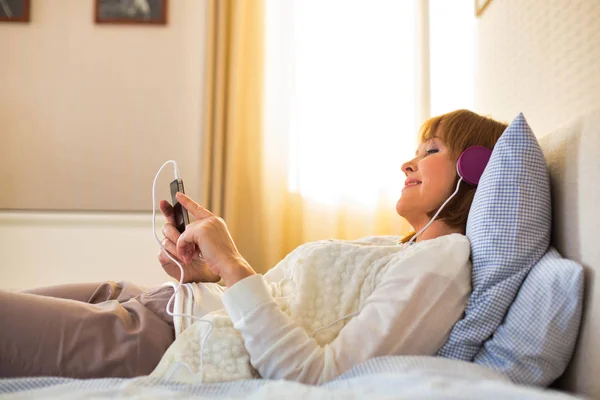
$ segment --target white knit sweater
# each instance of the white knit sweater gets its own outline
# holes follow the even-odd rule
[[[212,292],[222,293],[217,298],[224,307],[214,306],[215,311],[205,310],[202,319],[213,322],[214,327],[208,336],[210,325],[199,320],[179,334],[151,375],[158,377],[191,382],[215,382],[258,377],[295,380],[300,382],[318,384],[332,379],[354,366],[370,358],[385,355],[433,355],[443,344],[455,322],[462,316],[470,291],[471,270],[469,241],[464,235],[454,234],[416,243],[409,247],[398,245],[398,237],[370,237],[354,241],[329,240],[305,244],[293,251],[264,276],[256,275],[244,279],[225,291],[213,288]],[[182,307],[179,299],[180,309],[198,315],[202,305]]]

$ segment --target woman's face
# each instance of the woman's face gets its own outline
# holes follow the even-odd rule
[[[422,143],[417,149],[415,158],[403,164],[402,169],[407,178],[404,185],[401,196],[396,205],[397,213],[407,219],[410,224],[417,230],[424,226],[430,219],[427,213],[437,210],[454,191],[456,172],[456,166],[449,149],[440,136],[435,136]]]

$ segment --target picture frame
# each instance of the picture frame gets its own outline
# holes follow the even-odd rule
[[[155,25],[166,25],[167,19],[168,0],[94,0],[94,8],[95,22],[98,24],[132,24]]]
[[[491,2],[493,0],[475,0],[475,16],[480,17]]]
[[[0,0],[0,22],[30,22],[30,0]]]

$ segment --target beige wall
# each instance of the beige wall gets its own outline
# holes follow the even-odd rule
[[[160,284],[167,279],[156,259],[158,248],[151,233],[151,213],[131,211],[151,209],[150,189],[156,170],[166,159],[175,158],[179,163],[188,193],[197,196],[199,187],[203,76],[204,72],[205,0],[170,0],[168,25],[163,27],[94,25],[92,0],[33,0],[30,24],[0,24],[0,289],[15,289],[72,282],[111,280],[130,280],[143,285]],[[169,167],[160,183],[159,197],[164,198],[173,172]],[[74,212],[73,209],[126,210],[119,212]],[[36,208],[60,209],[65,211],[30,211]]]
[[[537,135],[543,135],[571,120],[592,110],[600,108],[600,1],[594,0],[493,0],[477,23],[476,88],[476,111],[510,122],[521,110]]]
[[[152,207],[148,197],[155,172],[165,160],[172,158],[178,161],[189,193],[197,197],[200,178],[201,129],[206,7],[206,0],[178,0],[169,2],[168,26],[97,25],[93,21],[93,0],[31,1],[31,22],[27,24],[0,24],[0,209],[105,210],[148,210]],[[172,169],[161,182],[162,195],[167,194],[166,184],[172,176]]]

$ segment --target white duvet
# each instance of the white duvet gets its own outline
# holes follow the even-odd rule
[[[224,398],[274,399],[329,399],[333,398],[352,399],[460,399],[538,399],[542,400],[559,399],[574,399],[575,397],[559,392],[516,386],[507,379],[490,370],[475,364],[434,357],[418,356],[397,356],[372,359],[354,368],[332,381],[320,386],[311,386],[288,381],[262,380],[250,380],[212,384],[184,384],[157,380],[153,378],[76,380],[61,378],[28,378],[0,380],[0,398],[13,399],[104,399],[157,399],[172,398],[185,399]]]

